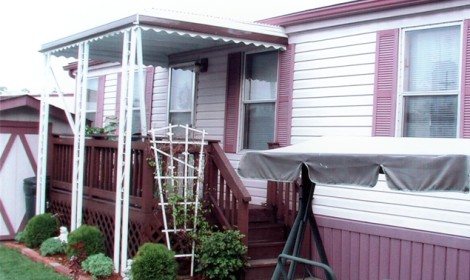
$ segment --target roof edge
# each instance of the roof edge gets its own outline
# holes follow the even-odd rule
[[[165,29],[179,31],[200,33],[206,35],[215,35],[230,38],[244,40],[258,41],[287,46],[288,42],[287,36],[283,27],[256,22],[242,22],[229,19],[207,17],[202,20],[202,16],[191,15],[179,14],[167,15],[163,14],[159,15],[154,15],[145,12],[139,13],[102,25],[42,45],[39,52],[44,53],[51,51],[114,32],[118,32],[127,28],[134,26]]]
[[[270,18],[258,21],[260,23],[275,25],[286,26],[318,21],[341,17],[373,12],[381,11],[403,7],[407,7],[435,2],[442,2],[447,0],[359,0],[350,2],[324,7],[299,12]]]
[[[63,47],[75,44],[79,42],[112,32],[124,29],[134,25],[138,21],[139,17],[138,13],[130,16],[116,20],[106,24],[102,25],[62,38],[42,45],[39,52],[44,53]]]

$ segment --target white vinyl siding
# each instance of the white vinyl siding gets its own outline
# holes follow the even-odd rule
[[[225,121],[225,101],[227,73],[227,57],[229,53],[240,51],[237,49],[233,49],[229,51],[219,51],[201,55],[198,57],[207,57],[209,62],[208,71],[203,73],[199,73],[197,86],[196,107],[196,114],[195,127],[199,129],[205,129],[207,133],[206,139],[217,140],[223,142],[223,137]],[[241,178],[252,197],[251,204],[261,204],[266,202],[266,182],[257,180],[248,180]],[[237,168],[242,154],[227,154],[233,168]],[[190,61],[196,58],[189,55],[185,57],[179,57],[178,62]]]
[[[167,126],[167,115],[168,93],[169,73],[167,68],[156,67],[154,77],[154,83],[152,99],[152,109],[151,124],[151,128],[159,128]]]
[[[290,43],[296,44],[292,121],[292,143],[298,143],[317,136],[349,135],[364,136],[371,136],[372,130],[373,101],[375,66],[376,38],[378,31],[416,26],[439,24],[443,21],[458,21],[468,18],[470,7],[463,9],[447,10],[450,6],[445,3],[430,6],[414,7],[392,11],[363,15],[287,27]],[[382,178],[374,188],[366,188],[343,186],[317,186],[315,190],[314,214],[440,233],[470,237],[470,194],[445,192],[433,193],[418,193],[391,191]],[[439,12],[429,13],[430,7],[443,7]],[[423,10],[420,15],[415,13]]]
[[[292,123],[292,143],[298,143],[310,137],[325,135],[347,135],[366,136],[370,135],[372,120],[373,93],[375,58],[375,32],[370,33],[358,34],[322,39],[318,41],[312,41],[313,35],[307,42],[297,42],[296,47],[294,73]]]
[[[196,127],[205,129],[208,134],[207,139],[223,141],[225,101],[227,62],[227,53],[218,52],[213,54],[208,55],[209,63],[208,71],[199,74],[198,85],[198,93],[196,97]]]

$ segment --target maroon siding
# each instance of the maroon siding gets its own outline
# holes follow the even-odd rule
[[[372,133],[373,136],[395,136],[395,125],[397,82],[398,52],[398,38],[399,30],[397,29],[389,30],[377,32],[376,62],[374,92],[373,132]]]
[[[470,138],[470,18],[464,21],[463,53],[462,56],[462,84],[461,88],[462,92],[461,103],[461,112],[462,110],[461,119],[461,137],[466,138]]]
[[[291,130],[292,102],[293,80],[294,65],[295,45],[288,45],[286,51],[280,53],[279,62],[278,85],[278,94],[277,103],[275,141],[282,146],[286,146],[290,144]]]
[[[237,135],[238,129],[239,107],[239,102],[241,86],[241,77],[242,53],[232,53],[228,55],[227,81],[226,100],[225,116],[224,147],[225,152],[234,153],[237,151]]]
[[[339,280],[343,279],[354,280],[401,279],[399,280],[415,279],[438,280],[442,279],[451,280],[470,280],[470,238],[421,231],[335,218],[323,216],[316,216],[317,220],[330,264]]]

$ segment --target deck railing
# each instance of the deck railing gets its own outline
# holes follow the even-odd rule
[[[117,159],[118,143],[115,141],[111,141],[91,139],[86,139],[85,149],[84,184],[84,188],[83,193],[85,197],[114,202],[115,198],[117,170]],[[148,208],[144,210],[151,210],[152,206],[153,180],[153,169],[146,163],[150,155],[150,151],[148,143],[140,141],[133,141],[131,147],[131,158],[130,195],[131,199],[130,203],[132,207],[141,208]],[[72,183],[73,157],[73,138],[54,137],[52,140],[51,181],[51,188],[71,191]]]
[[[248,244],[248,231],[249,203],[251,200],[251,196],[238,175],[237,174],[217,141],[209,141],[208,150],[206,161],[205,188],[205,196],[209,201],[213,207],[213,214],[222,226],[228,228],[236,228],[245,236],[244,243]]]
[[[275,210],[276,216],[276,220],[283,221],[286,226],[290,228],[293,224],[298,210],[299,210],[299,196],[300,184],[297,182],[285,183],[287,182],[280,182],[268,181],[267,188],[267,205]],[[274,149],[280,147],[280,145],[276,143],[269,143],[269,149]]]
[[[84,223],[97,225],[106,234],[106,245],[108,253],[112,254],[114,229],[114,212],[116,192],[117,159],[118,141],[113,141],[90,139],[86,139],[85,143],[84,204]],[[204,186],[205,202],[210,202],[216,222],[226,228],[237,228],[246,236],[244,241],[247,242],[248,226],[248,205],[251,197],[233,168],[217,141],[209,141],[206,151],[206,161]],[[153,156],[149,142],[145,141],[133,141],[131,145],[130,208],[130,233],[129,256],[133,256],[142,242],[162,242],[163,238],[161,216],[154,187],[154,168],[147,163]],[[51,141],[50,162],[50,175],[49,198],[51,211],[61,214],[61,224],[69,225],[70,220],[70,203],[72,187],[73,153],[73,147],[74,141],[72,137],[53,137]]]

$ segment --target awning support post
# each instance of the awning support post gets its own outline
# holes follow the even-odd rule
[[[312,205],[313,196],[315,187],[315,183],[311,182],[308,175],[308,169],[304,164],[302,167],[302,179],[301,192],[299,198],[299,210],[281,255],[279,256],[283,256],[278,262],[272,277],[272,280],[277,280],[286,274],[285,272],[286,260],[290,258],[291,262],[287,276],[288,280],[294,279],[296,266],[299,261],[300,250],[303,242],[306,228],[306,223],[308,222],[312,231],[312,235],[322,264],[329,266],[326,254],[316,221],[313,214]],[[332,280],[335,279],[334,274],[328,272],[326,276],[328,280]]]
[[[46,188],[47,180],[46,182],[47,170],[47,153],[48,147],[49,125],[49,93],[45,86],[41,95],[39,128],[38,155],[36,177],[37,175],[37,190],[35,210],[35,214],[41,214],[45,213],[46,207]],[[45,70],[50,68],[50,53],[46,53],[44,57]],[[46,81],[46,72],[43,77]]]
[[[78,66],[76,96],[74,132],[74,142],[72,180],[71,223],[71,232],[81,226],[82,222],[83,206],[83,195],[85,152],[85,137],[86,115],[87,91],[88,68],[89,58],[89,41],[79,43]]]

